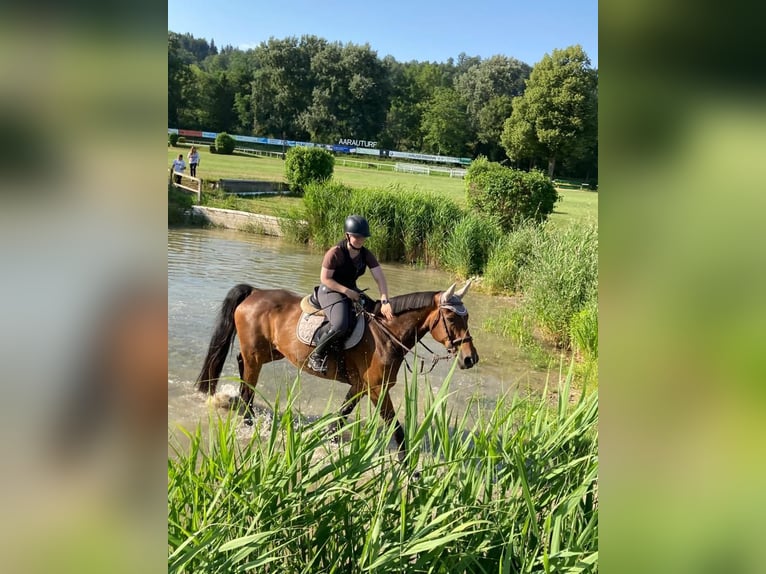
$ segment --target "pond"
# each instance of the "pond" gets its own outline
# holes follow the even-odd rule
[[[284,288],[300,294],[308,294],[318,282],[323,252],[282,239],[223,229],[169,229],[168,234],[168,422],[171,429],[179,425],[190,428],[206,421],[209,408],[203,396],[194,390],[194,383],[206,354],[218,310],[229,289],[238,283],[247,283],[260,288]],[[490,410],[499,396],[518,389],[523,393],[540,391],[549,375],[532,367],[516,346],[483,328],[484,321],[507,308],[507,300],[470,290],[464,300],[470,314],[470,328],[481,362],[470,370],[456,370],[451,382],[450,407],[460,414],[473,397]],[[450,275],[441,271],[398,264],[383,263],[391,297],[412,292],[446,289],[453,281]],[[297,405],[302,414],[312,417],[340,407],[348,387],[344,384],[317,378],[305,373],[301,378]],[[284,359],[264,366],[258,383],[255,406],[262,409],[280,393],[282,398],[299,371]],[[239,342],[235,339],[232,353],[225,366],[219,391],[235,395],[238,388],[236,358]],[[419,385],[430,385],[435,392],[445,379],[452,365],[452,361],[441,361],[431,373],[420,378]],[[402,367],[396,385],[391,392],[395,407],[400,411],[407,368]],[[377,288],[369,271],[357,282],[361,288],[369,288],[372,297],[379,297]],[[427,346],[439,355],[445,354],[445,349],[428,335],[423,339]],[[430,355],[418,344],[418,351],[430,364]],[[364,400],[358,408],[367,408]]]

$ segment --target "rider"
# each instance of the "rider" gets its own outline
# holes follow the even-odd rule
[[[351,301],[359,301],[360,291],[356,284],[357,278],[364,274],[368,266],[379,289],[381,298],[381,311],[388,320],[394,318],[387,294],[387,283],[380,264],[372,253],[364,247],[365,239],[370,236],[369,225],[366,219],[359,215],[351,215],[346,218],[344,226],[345,238],[326,252],[323,259],[318,292],[318,300],[330,322],[330,329],[323,335],[309,359],[308,366],[316,372],[323,373],[327,372],[326,358],[332,344],[340,339],[345,335],[350,323]]]

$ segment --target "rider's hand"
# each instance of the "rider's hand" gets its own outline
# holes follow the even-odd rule
[[[383,314],[388,320],[392,320],[394,317],[392,310],[392,308],[390,302],[386,302],[385,304],[382,304],[380,309]]]
[[[350,290],[346,293],[346,295],[351,301],[355,302],[359,301],[360,297],[360,293],[352,289],[348,289]]]

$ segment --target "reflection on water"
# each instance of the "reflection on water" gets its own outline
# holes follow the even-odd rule
[[[180,424],[189,428],[206,418],[207,408],[201,395],[194,392],[193,385],[206,353],[218,310],[229,289],[238,283],[248,283],[260,288],[285,288],[298,293],[308,293],[318,282],[323,252],[280,239],[230,230],[206,229],[176,229],[168,231],[168,419],[171,427]],[[491,408],[498,396],[515,389],[541,388],[547,375],[534,370],[514,346],[481,329],[483,322],[504,308],[500,299],[470,291],[464,299],[470,314],[470,328],[481,362],[471,370],[456,370],[451,385],[453,393],[449,403],[458,413],[473,396]],[[418,269],[403,265],[383,263],[391,297],[411,292],[446,289],[452,281],[449,275],[441,271]],[[305,375],[300,382],[299,410],[307,415],[318,415],[327,410],[337,410],[347,390],[346,385]],[[259,379],[258,390],[266,401],[271,402],[294,381],[299,371],[285,360],[265,365]],[[239,343],[235,339],[232,354],[225,367],[219,390],[234,394],[238,388],[235,356]],[[436,390],[450,370],[451,361],[441,361],[421,384],[430,384]],[[394,404],[399,407],[407,369],[402,368],[392,393]],[[361,288],[370,288],[371,296],[378,297],[377,287],[368,271],[358,282]],[[444,354],[444,348],[426,335],[423,342],[437,354]],[[430,363],[428,353],[417,345],[418,352]]]

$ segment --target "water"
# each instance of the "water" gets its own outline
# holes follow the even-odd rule
[[[260,288],[285,288],[300,294],[307,294],[318,282],[323,252],[276,238],[220,229],[173,229],[168,232],[168,419],[171,427],[178,425],[190,428],[207,419],[208,408],[203,397],[194,391],[193,385],[207,350],[218,310],[229,289],[238,283],[248,283]],[[471,370],[456,370],[451,385],[450,405],[459,413],[473,396],[491,409],[499,395],[517,389],[540,389],[548,375],[532,368],[515,346],[482,329],[483,322],[505,308],[508,303],[503,299],[469,291],[464,299],[471,318],[469,323],[474,344],[480,356],[480,363]],[[445,290],[453,282],[449,275],[440,271],[419,269],[403,265],[383,263],[391,297],[417,291]],[[306,416],[317,416],[328,410],[338,410],[348,388],[343,384],[305,375],[301,378],[298,408]],[[255,398],[256,408],[263,407],[290,386],[299,371],[284,360],[267,364],[262,370],[257,389],[264,396]],[[219,391],[233,395],[238,391],[236,356],[239,341],[235,338],[232,354],[224,369]],[[450,369],[451,361],[441,361],[421,384],[430,384],[436,391]],[[393,404],[399,410],[404,390],[405,369],[403,365],[392,393]],[[372,297],[378,298],[377,287],[369,271],[357,282],[362,289],[368,287]],[[443,346],[426,335],[424,343],[438,355],[446,354]],[[428,358],[428,353],[418,345],[418,352]]]

